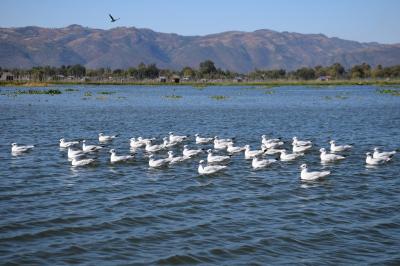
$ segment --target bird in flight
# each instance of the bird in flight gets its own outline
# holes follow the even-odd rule
[[[114,22],[120,19],[121,18],[114,19],[114,18],[110,13],[109,16],[111,18],[111,22]]]

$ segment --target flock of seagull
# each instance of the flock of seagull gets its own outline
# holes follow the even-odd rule
[[[234,146],[234,139],[222,139],[217,136],[213,137],[202,137],[198,134],[195,134],[195,142],[197,145],[214,144],[214,150],[210,149],[206,150],[204,148],[190,149],[188,145],[183,145],[182,155],[176,157],[174,152],[170,149],[183,143],[189,141],[189,136],[182,136],[176,135],[172,132],[169,132],[169,136],[163,138],[163,142],[159,144],[154,144],[155,138],[145,138],[139,137],[130,139],[130,155],[117,155],[116,150],[111,148],[110,152],[110,163],[118,163],[131,161],[135,159],[135,155],[139,149],[143,149],[148,156],[148,164],[150,168],[159,168],[183,162],[189,160],[206,152],[208,159],[199,161],[198,172],[201,175],[210,175],[227,169],[227,165],[234,154],[243,153],[246,160],[251,160],[251,165],[253,169],[258,169],[265,168],[275,163],[279,160],[284,162],[293,161],[303,156],[312,149],[313,143],[308,140],[300,140],[294,136],[292,140],[292,153],[288,153],[283,147],[284,143],[281,138],[269,139],[264,134],[261,138],[261,148],[258,150],[252,150],[248,144],[243,147]],[[96,158],[88,158],[87,156],[97,152],[104,148],[104,146],[96,145],[87,145],[85,140],[77,141],[66,141],[63,137],[59,143],[60,148],[67,151],[67,156],[73,167],[86,166],[96,163]],[[337,145],[335,141],[331,139],[330,144],[330,153],[324,148],[320,148],[320,158],[322,163],[334,163],[347,158],[339,153],[349,151],[354,147],[351,145]],[[366,164],[375,166],[388,163],[396,153],[396,151],[387,151],[381,152],[379,148],[375,147],[373,153],[370,152],[366,153]],[[309,171],[307,164],[302,164],[300,176],[302,180],[315,180],[330,175],[331,171]],[[11,153],[15,156],[23,154],[33,149],[35,145],[20,145],[12,143]],[[105,135],[99,132],[98,139],[101,145],[112,142],[119,135]],[[155,159],[155,153],[168,150],[168,157]],[[268,155],[278,155],[277,159],[265,158]],[[215,153],[219,151],[226,151],[226,155],[219,155]],[[81,149],[77,147],[82,143]]]

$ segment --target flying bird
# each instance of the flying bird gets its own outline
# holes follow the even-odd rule
[[[121,18],[114,19],[114,18],[110,13],[109,16],[111,18],[111,22],[114,22],[120,19]]]

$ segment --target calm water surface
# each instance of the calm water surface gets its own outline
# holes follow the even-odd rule
[[[62,95],[12,95],[13,88],[0,88],[0,264],[20,265],[105,264],[139,265],[160,264],[215,264],[219,265],[280,264],[400,264],[400,156],[395,157],[392,163],[375,168],[365,168],[365,152],[378,145],[391,150],[400,148],[400,97],[376,93],[376,87],[328,87],[324,88],[284,87],[269,89],[245,87],[210,87],[202,89],[189,87],[71,86],[60,88]],[[237,145],[249,144],[254,148],[259,148],[261,134],[284,138],[289,149],[292,136],[312,140],[315,144],[313,151],[298,161],[291,163],[279,163],[265,170],[253,171],[242,154],[234,156],[226,172],[210,177],[197,176],[197,164],[201,157],[166,169],[150,170],[142,151],[133,163],[112,165],[108,161],[108,150],[113,147],[121,154],[129,153],[129,138],[136,136],[163,138],[170,131],[193,136],[196,132],[206,136],[236,137]],[[98,132],[119,133],[119,137],[97,155],[98,164],[92,167],[73,169],[58,145],[59,138],[84,139],[96,145]],[[326,166],[320,165],[318,148],[328,146],[329,139],[355,146],[342,163]],[[306,162],[314,170],[329,169],[333,174],[321,182],[305,183],[299,180],[299,165]],[[11,156],[9,144],[13,142],[38,145],[31,153],[16,157]],[[211,96],[226,96],[226,100],[214,100]],[[192,137],[187,144],[196,148]],[[172,95],[183,96],[177,99],[164,97]],[[68,87],[79,91],[66,92]],[[115,92],[106,95],[98,92]]]

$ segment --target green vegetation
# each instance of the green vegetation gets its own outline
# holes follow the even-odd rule
[[[57,85],[89,85],[94,86],[111,85],[116,86],[120,85],[145,86],[192,86],[193,88],[201,90],[207,87],[214,86],[250,86],[261,87],[265,86],[265,89],[283,86],[306,86],[318,89],[330,86],[364,86],[371,85],[384,87],[385,86],[395,87],[400,85],[400,77],[399,79],[387,80],[374,79],[356,80],[351,79],[349,80],[330,80],[326,81],[312,80],[304,81],[306,80],[280,80],[258,81],[251,81],[239,83],[230,81],[212,81],[199,83],[195,82],[169,83],[164,83],[156,81],[121,82],[113,81],[96,82],[86,81],[50,81],[44,85],[46,86]],[[0,86],[27,87],[26,82],[14,81],[16,82],[9,81],[7,82],[0,82]]]
[[[199,83],[197,84],[193,84],[192,87],[199,89],[203,89],[207,87],[208,85],[203,83]]]
[[[42,94],[53,95],[63,94],[62,93],[60,90],[56,89],[51,89],[47,90],[19,90],[14,93],[17,94],[27,94],[31,95],[35,94],[38,95]]]
[[[394,96],[400,96],[400,90],[396,89],[378,89],[377,92],[381,94],[388,94]]]
[[[64,90],[66,92],[77,92],[80,90],[69,88]]]
[[[335,98],[338,99],[344,100],[348,98],[347,96],[341,95],[336,95]]]
[[[171,99],[176,99],[174,100],[179,99],[180,99],[184,96],[176,95],[172,94],[174,95],[168,95],[164,96],[164,98]]]
[[[91,92],[85,92],[84,95],[85,97],[89,97],[93,95],[92,94]]]
[[[100,91],[102,92],[97,92],[97,94],[108,95],[114,94],[117,92]]]
[[[229,98],[228,96],[218,95],[213,95],[215,96],[210,96],[211,99],[218,100],[225,100]]]
[[[262,86],[269,87],[298,85],[311,86],[342,85],[400,85],[400,65],[385,67],[379,65],[374,68],[365,63],[345,69],[341,64],[337,63],[327,66],[304,67],[291,71],[280,69],[256,69],[249,73],[238,73],[217,68],[212,60],[206,60],[199,64],[199,68],[185,67],[180,70],[160,69],[154,64],[147,65],[142,63],[137,66],[126,69],[117,69],[111,70],[110,68],[88,69],[80,65],[53,67],[47,66],[28,69],[0,69],[0,73],[9,72],[14,75],[14,81],[1,81],[0,86],[26,86],[31,87],[46,86],[56,84],[65,84],[69,85],[78,84],[101,85],[144,85],[148,86],[155,85],[187,85],[199,88],[216,85],[225,86]],[[159,77],[164,77],[161,81]]]

